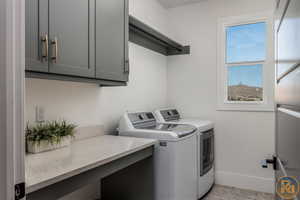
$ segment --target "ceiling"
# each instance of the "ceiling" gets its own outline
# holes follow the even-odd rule
[[[204,0],[157,0],[166,8],[172,8],[188,4],[195,3],[203,1],[206,1]]]

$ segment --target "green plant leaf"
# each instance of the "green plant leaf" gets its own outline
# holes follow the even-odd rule
[[[43,123],[39,123],[31,126],[27,122],[26,131],[26,140],[28,141],[37,142],[39,145],[41,141],[46,141],[52,144],[56,143],[57,144],[61,143],[62,138],[67,136],[74,137],[74,131],[77,126],[64,120],[59,120],[61,121],[54,120],[56,121],[47,121]]]

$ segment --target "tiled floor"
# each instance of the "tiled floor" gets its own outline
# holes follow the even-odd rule
[[[255,191],[243,190],[231,187],[216,185],[215,185],[211,192],[202,200],[274,200],[274,196],[271,194],[256,192]]]

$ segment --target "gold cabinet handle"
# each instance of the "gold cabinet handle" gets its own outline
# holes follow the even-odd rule
[[[48,36],[47,34],[41,37],[41,45],[42,43],[41,48],[41,60],[42,62],[47,61],[48,57]]]
[[[58,49],[58,41],[56,37],[52,40],[51,41],[52,48],[51,59],[53,63],[57,63]]]

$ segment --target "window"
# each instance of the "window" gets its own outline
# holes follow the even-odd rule
[[[266,29],[266,25],[265,21],[260,23],[231,26],[226,27],[226,59],[227,63],[255,62],[264,61],[266,57],[266,38],[267,34]]]
[[[263,101],[263,91],[262,78],[263,68],[266,56],[266,22],[260,22],[262,23],[248,24],[244,25],[230,26],[226,28],[226,61],[228,78],[227,81],[227,101]]]
[[[251,17],[237,17],[221,20],[219,26],[219,32],[218,49],[219,53],[218,58],[218,109],[223,110],[273,110],[273,92],[272,90],[274,78],[268,77],[268,73],[271,77],[274,73],[274,66],[271,65],[272,61],[272,43],[273,39],[271,18],[265,17]]]
[[[262,76],[262,71],[263,65],[261,64],[257,64],[255,65],[246,65],[228,66],[228,70],[227,93],[227,100],[230,101],[263,101],[263,97]]]

